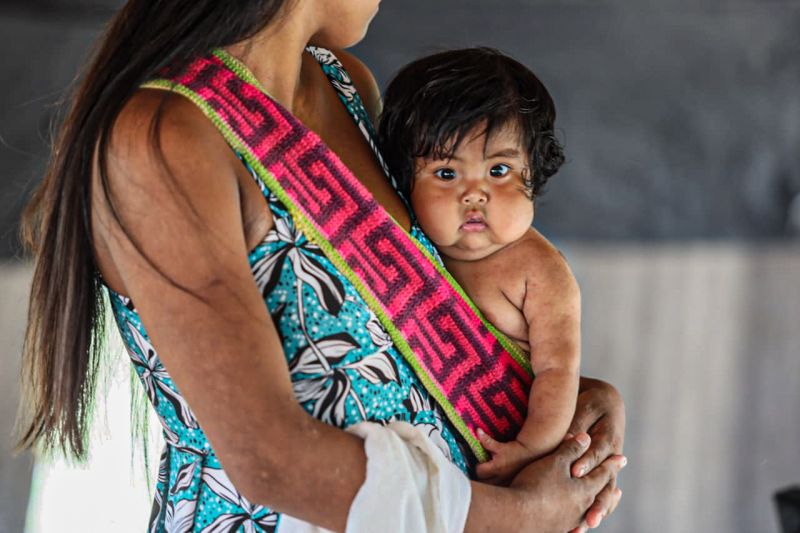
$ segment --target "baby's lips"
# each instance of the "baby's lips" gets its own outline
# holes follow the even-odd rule
[[[465,223],[476,222],[485,223],[485,218],[483,214],[477,211],[472,211],[467,214]]]
[[[476,231],[480,231],[485,230],[488,226],[483,217],[470,217],[461,225],[460,229],[467,232]]]
[[[482,213],[475,211],[466,214],[465,220],[460,227],[461,230],[470,232],[471,231],[482,231],[488,227],[485,218]]]

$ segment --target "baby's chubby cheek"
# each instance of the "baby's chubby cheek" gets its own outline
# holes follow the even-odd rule
[[[490,216],[494,214],[494,220],[496,229],[504,233],[506,238],[514,240],[524,235],[533,224],[534,216],[534,207],[532,202],[526,197],[513,196],[503,201],[499,201],[492,207]]]
[[[438,212],[429,205],[418,208],[412,203],[412,207],[416,216],[418,224],[422,230],[436,246],[446,246],[452,244],[453,239],[456,234],[458,229],[458,225],[452,226],[455,222],[443,212]]]
[[[450,245],[453,238],[458,229],[459,222],[453,208],[448,200],[422,184],[418,184],[411,192],[410,203],[420,227],[436,246]]]
[[[509,210],[509,214],[513,215],[513,220],[509,221],[509,226],[513,228],[513,233],[518,233],[520,237],[526,233],[533,224],[533,206],[529,203],[525,208],[521,208],[516,211],[516,215],[513,211]]]

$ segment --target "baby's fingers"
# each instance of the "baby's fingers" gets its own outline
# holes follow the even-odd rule
[[[498,475],[500,471],[500,467],[498,461],[495,459],[490,460],[490,461],[483,463],[477,465],[475,471],[478,478],[479,479],[486,481]]]
[[[482,445],[486,449],[494,454],[499,452],[504,444],[496,440],[484,432],[482,429],[478,428],[476,432],[478,439]]]

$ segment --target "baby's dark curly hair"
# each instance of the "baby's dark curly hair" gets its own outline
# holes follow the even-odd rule
[[[453,154],[468,133],[485,122],[487,137],[497,129],[510,124],[517,127],[527,151],[530,170],[526,176],[526,188],[532,199],[541,194],[546,181],[556,173],[564,161],[563,148],[554,135],[555,107],[552,98],[540,80],[524,65],[494,49],[480,47],[448,51],[421,58],[407,65],[399,71],[387,88],[384,99],[384,108],[378,124],[378,142],[386,163],[404,194],[410,195],[415,173],[415,158],[428,157],[446,159]]]

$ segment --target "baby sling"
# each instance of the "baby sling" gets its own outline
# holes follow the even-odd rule
[[[241,154],[267,188],[285,204],[308,239],[317,244],[336,267],[353,284],[391,336],[393,342],[480,462],[489,458],[474,434],[478,427],[501,442],[514,439],[525,418],[532,375],[529,360],[516,345],[486,321],[446,270],[380,206],[371,194],[320,138],[270,97],[244,65],[220,49],[195,61],[180,73],[146,83],[143,87],[173,91],[190,99],[212,121],[233,149]]]

